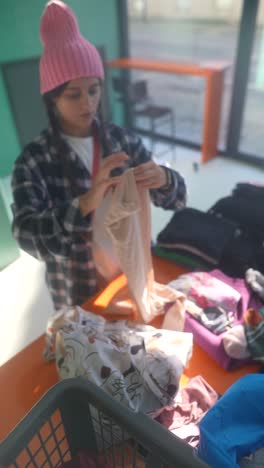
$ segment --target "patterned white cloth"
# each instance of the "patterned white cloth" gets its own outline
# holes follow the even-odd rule
[[[152,411],[162,406],[171,404],[178,390],[180,377],[192,353],[192,334],[158,329],[145,325],[131,323],[127,321],[117,321],[109,322],[100,317],[77,307],[64,312],[59,313],[49,321],[47,333],[49,349],[55,344],[55,355],[58,372],[61,378],[70,378],[80,376],[84,376],[99,386],[115,399],[134,410],[140,410],[146,412]]]

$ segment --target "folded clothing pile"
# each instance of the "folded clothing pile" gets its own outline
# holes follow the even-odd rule
[[[264,306],[259,304],[256,308],[250,307],[243,315],[243,319],[242,323],[236,325],[223,335],[223,344],[226,352],[232,357],[239,359],[242,357],[250,357],[257,361],[264,362]],[[264,298],[264,276],[259,272],[252,269],[247,270],[245,278],[247,283],[251,289],[263,302]]]
[[[174,288],[178,291],[182,291],[187,297],[186,305],[185,324],[185,331],[193,333],[194,339],[203,349],[225,369],[230,370],[242,365],[254,356],[249,352],[245,337],[244,341],[239,344],[240,348],[238,350],[237,336],[234,336],[239,327],[243,327],[244,319],[245,315],[249,309],[260,310],[263,305],[262,300],[248,284],[245,279],[228,277],[221,270],[216,269],[209,272],[192,272],[181,276],[169,283],[170,287]],[[241,347],[244,342],[244,351],[241,353]],[[258,343],[255,339],[254,344]]]
[[[206,263],[210,266],[219,268],[230,276],[244,277],[245,272],[249,267],[264,271],[264,187],[259,187],[246,183],[239,183],[233,190],[232,195],[221,199],[210,208],[207,213],[191,208],[186,208],[174,214],[168,224],[159,234],[157,238],[157,247],[162,250],[155,251],[159,255],[163,256],[163,250],[166,249],[166,255],[170,252],[173,261],[173,255],[185,253],[188,257],[192,257]]]

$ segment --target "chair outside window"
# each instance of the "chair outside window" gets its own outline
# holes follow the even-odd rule
[[[159,127],[170,124],[169,125],[172,137],[175,137],[175,123],[174,112],[170,107],[158,105],[151,100],[148,93],[147,84],[147,80],[141,80],[131,83],[127,83],[126,81],[119,78],[113,78],[113,90],[119,94],[119,101],[124,102],[126,98],[132,109],[132,114],[135,119],[137,117],[147,119],[149,123],[149,128],[151,132],[151,151],[154,151],[156,141],[155,134],[160,132],[157,131]],[[170,144],[170,148],[175,146],[174,142],[173,144]]]

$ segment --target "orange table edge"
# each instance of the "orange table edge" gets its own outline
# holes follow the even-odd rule
[[[46,362],[43,357],[43,352],[45,344],[44,336],[41,336],[3,365],[0,368],[0,441],[7,435],[49,388],[58,382],[58,376],[55,364],[54,362]],[[214,389],[222,394],[232,383],[245,374],[255,372],[259,369],[259,365],[249,365],[234,371],[228,372],[224,370],[205,352],[201,349],[198,345],[194,344],[193,355],[188,366],[185,370],[181,380],[183,385],[193,376],[201,374]],[[157,280],[162,283],[166,283],[187,271],[187,270],[167,261],[157,257],[153,257],[154,268]],[[111,296],[111,286],[102,293],[89,301],[83,306],[88,310],[101,313],[103,310],[103,303],[108,301]],[[160,326],[161,319],[158,317],[153,325]],[[119,279],[119,286],[124,285],[124,276]],[[118,282],[115,282],[115,286],[112,290],[113,295],[118,288]],[[99,306],[98,303],[98,297],[100,297]]]

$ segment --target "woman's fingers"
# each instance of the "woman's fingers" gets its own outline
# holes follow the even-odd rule
[[[108,187],[109,186],[113,186],[118,185],[122,178],[122,174],[121,176],[112,177],[105,180],[105,181]]]
[[[138,166],[134,170],[135,179],[138,185],[145,188],[160,188],[166,184],[166,174],[164,169],[152,161]]]
[[[149,161],[145,163],[143,163],[134,168],[134,173],[135,177],[138,176],[139,176],[147,171],[152,169],[156,166],[154,162],[153,161]]]
[[[101,167],[97,175],[97,181],[106,179],[110,177],[110,174],[112,170],[123,167],[128,160],[129,158],[127,154],[123,152],[121,153],[116,153],[107,157],[103,162]]]
[[[151,169],[145,170],[140,173],[136,174],[134,173],[135,178],[136,182],[138,182],[146,180],[149,178],[150,178],[155,175],[155,170],[154,172],[152,168]]]
[[[123,152],[119,152],[121,153],[116,153],[107,157],[104,161],[102,167],[103,170],[108,172],[108,173],[113,169],[124,166],[126,162],[127,162],[129,158],[127,154]]]
[[[158,180],[156,176],[152,176],[154,177],[151,177],[142,181],[138,182],[138,186],[144,188],[151,189],[158,188],[160,187],[160,183],[159,178]]]
[[[108,189],[117,185],[120,183],[121,179],[122,176],[115,176],[117,177],[107,178],[100,180],[96,186],[97,191],[102,191],[103,194],[105,194]]]

